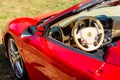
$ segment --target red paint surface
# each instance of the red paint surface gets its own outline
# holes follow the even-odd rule
[[[53,13],[45,15],[41,17],[30,19],[32,18],[21,18],[13,20],[8,26],[9,28],[4,31],[3,35],[4,37],[6,33],[12,34],[11,35],[15,40],[16,41],[21,53],[21,55],[23,59],[30,78],[30,80],[119,80],[120,78],[120,52],[120,42],[118,42],[118,45],[114,47],[112,47],[106,52],[105,57],[104,56],[105,61],[102,61],[100,60],[87,55],[85,55],[85,53],[77,51],[75,51],[72,49],[68,47],[63,46],[63,44],[60,45],[55,43],[49,39],[43,36],[39,36],[38,34],[32,35],[34,36],[26,37],[21,39],[20,37],[21,33],[31,25],[36,25],[39,21],[40,20],[50,16],[55,15],[55,17],[50,20],[52,20],[57,17],[71,10],[73,10],[77,9],[82,5],[88,2],[90,0],[87,0],[87,1],[72,7],[60,13],[60,12]],[[49,23],[51,21],[48,21],[41,25],[41,26]],[[7,38],[4,38],[4,42],[5,43],[5,39]],[[4,44],[5,46],[6,48],[6,45]],[[7,54],[7,49],[6,52]]]

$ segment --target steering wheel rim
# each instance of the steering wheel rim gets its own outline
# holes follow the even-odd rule
[[[86,51],[90,52],[88,51],[93,51],[99,48],[103,42],[104,38],[104,30],[102,25],[100,21],[94,17],[90,16],[84,16],[86,17],[81,17],[75,24],[74,28],[73,29],[73,37],[76,44],[78,48],[82,49],[82,50]],[[88,20],[86,19],[91,20],[95,22],[95,27],[97,28],[95,28],[91,26],[86,28],[80,29],[78,32],[78,26],[81,21]],[[84,47],[80,42],[78,38],[78,36],[79,33],[80,35],[79,34],[80,37],[79,38],[81,38],[80,41],[81,39],[81,43],[82,41],[82,37],[85,43],[86,42],[88,47]],[[95,45],[94,44],[93,42],[94,42],[96,37],[98,37],[98,34],[100,38],[99,39],[99,43],[97,39],[97,42],[94,43],[98,43]]]

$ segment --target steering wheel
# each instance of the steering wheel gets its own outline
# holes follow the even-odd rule
[[[103,42],[104,38],[104,30],[102,25],[100,21],[94,17],[90,16],[85,16],[87,17],[82,17],[76,22],[74,27],[73,28],[73,37],[76,44],[78,48],[79,48],[85,51],[93,51],[99,48]],[[81,21],[83,23],[84,21],[85,25],[81,25]],[[86,27],[81,27],[84,26]]]

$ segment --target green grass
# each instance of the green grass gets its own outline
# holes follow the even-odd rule
[[[80,2],[80,0],[55,0],[57,1],[53,0],[0,0],[0,12],[1,10],[0,15],[0,30],[4,29],[7,25],[9,21],[17,17],[24,17],[28,16],[30,17],[37,16],[44,13],[49,13],[47,12],[58,10],[65,9],[75,4]]]
[[[84,0],[0,0],[0,33],[1,35],[1,31],[7,26],[9,22],[15,18],[19,17],[23,17],[30,16],[28,17],[39,16],[41,14],[47,13],[53,11],[58,10],[65,9],[73,5],[82,1]],[[2,43],[1,38],[2,37],[0,34],[0,80],[15,80],[15,79],[10,67],[9,66],[8,62],[5,57],[4,54],[4,52]]]

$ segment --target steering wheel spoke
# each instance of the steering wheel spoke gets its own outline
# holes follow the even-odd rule
[[[87,47],[88,45],[88,50],[94,49],[95,47],[95,45],[93,44],[88,44]]]
[[[80,29],[76,35],[76,38],[79,39],[81,39],[81,34]]]

